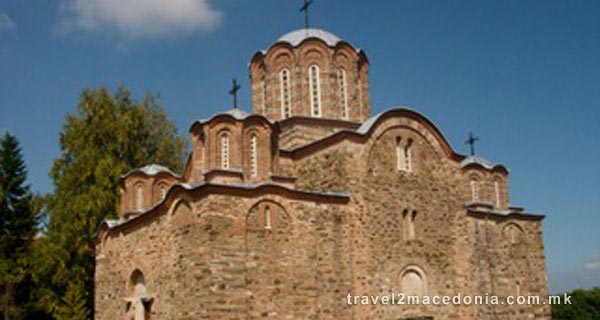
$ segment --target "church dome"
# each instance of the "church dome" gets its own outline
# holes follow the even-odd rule
[[[338,43],[342,41],[342,39],[335,35],[327,31],[320,29],[300,29],[288,33],[284,35],[277,40],[277,43],[284,42],[288,43],[295,47],[297,46],[305,40],[311,38],[316,38],[321,40],[325,42],[328,46],[333,47]]]
[[[371,116],[368,89],[368,76],[369,62],[365,53],[348,42],[325,30],[313,28],[308,28],[292,31],[283,35],[266,50],[258,51],[252,58],[249,65],[252,93],[252,113],[263,115],[272,122],[294,117],[313,117],[355,122],[362,122]]]

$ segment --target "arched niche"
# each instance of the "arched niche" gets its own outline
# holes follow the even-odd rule
[[[126,319],[131,320],[146,320],[150,318],[151,307],[153,300],[148,293],[146,279],[142,271],[136,269],[131,274],[129,278],[127,292],[128,296],[126,304]]]
[[[257,318],[264,314],[276,312],[278,314],[283,315],[289,312],[289,306],[294,304],[293,298],[296,293],[293,288],[297,279],[291,275],[298,269],[303,270],[299,265],[307,259],[297,257],[298,251],[294,249],[293,237],[290,218],[283,206],[274,201],[268,200],[258,201],[248,212],[246,219],[246,258],[248,262],[246,273],[247,289],[249,293],[249,299],[253,301],[254,309],[250,311],[250,318]]]
[[[400,284],[401,292],[408,296],[423,296],[428,294],[428,288],[427,279],[424,271],[420,267],[412,265],[407,267],[401,272],[400,277]]]
[[[263,232],[267,231],[272,232],[278,232],[287,231],[290,226],[289,216],[284,207],[275,201],[268,200],[264,200],[258,202],[252,206],[248,213],[246,218],[247,232]]]
[[[185,198],[182,198],[175,201],[172,206],[168,214],[169,221],[172,228],[180,228],[192,224],[194,220],[192,206],[189,200]]]

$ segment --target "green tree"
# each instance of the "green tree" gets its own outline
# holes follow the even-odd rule
[[[567,295],[571,296],[571,304],[558,304],[552,305],[552,319],[557,320],[600,320],[600,288],[595,288],[590,290],[584,290],[580,289],[567,293]]]
[[[93,313],[94,235],[102,221],[107,218],[114,218],[118,210],[120,177],[128,171],[149,163],[155,163],[170,167],[177,172],[182,170],[186,148],[185,139],[177,135],[175,126],[170,122],[154,96],[148,94],[142,102],[135,101],[127,89],[122,87],[113,95],[105,88],[83,90],[76,115],[68,115],[60,136],[61,155],[54,162],[51,172],[55,190],[49,205],[50,216],[45,240],[38,247],[39,270],[36,280],[45,286],[40,295],[40,304],[58,320],[66,319],[73,320],[90,318]]]
[[[33,197],[26,182],[27,178],[27,172],[25,164],[22,158],[21,149],[15,136],[5,133],[0,139],[0,292],[2,296],[2,314],[4,319],[19,319],[25,315],[25,307],[29,299],[29,283],[31,272],[29,260],[29,248],[36,231],[36,213],[33,207]]]

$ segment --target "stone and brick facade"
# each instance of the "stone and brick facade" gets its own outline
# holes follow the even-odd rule
[[[184,172],[180,176],[157,164],[134,170],[123,177],[120,219],[104,222],[97,233],[96,261],[95,318],[101,320],[126,319],[452,319],[549,319],[549,307],[542,305],[348,305],[347,295],[387,295],[400,292],[418,295],[532,295],[547,296],[547,284],[542,233],[542,215],[530,214],[508,202],[508,170],[481,158],[458,155],[431,121],[408,108],[391,109],[371,118],[368,88],[368,60],[365,53],[326,31],[311,29],[288,33],[267,50],[256,53],[249,66],[252,85],[252,115],[236,109],[194,122],[190,129],[192,149]]]

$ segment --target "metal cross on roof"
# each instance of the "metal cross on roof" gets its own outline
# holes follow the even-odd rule
[[[475,144],[479,139],[478,137],[474,136],[472,132],[469,132],[469,136],[465,143],[466,144],[470,145],[470,152],[471,156],[475,156]]]
[[[309,27],[309,8],[310,6],[313,2],[313,0],[304,0],[304,4],[300,9],[301,13],[303,10],[305,17],[305,28],[308,29]]]
[[[240,89],[242,87],[238,84],[236,79],[233,79],[231,91],[230,89],[229,94],[233,96],[233,107],[237,109],[237,93]]]

